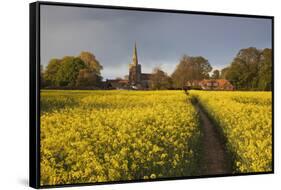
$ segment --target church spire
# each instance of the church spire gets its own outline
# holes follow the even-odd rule
[[[135,43],[133,57],[133,63],[134,65],[138,65],[138,61],[137,52],[136,41]]]

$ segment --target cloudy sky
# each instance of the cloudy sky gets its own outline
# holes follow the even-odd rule
[[[82,51],[89,51],[93,53],[103,66],[102,75],[105,78],[112,79],[118,77],[122,77],[128,74],[128,65],[131,61],[135,41],[137,45],[139,62],[142,66],[142,72],[150,73],[155,66],[159,66],[169,74],[173,72],[181,57],[185,54],[192,56],[202,56],[208,59],[213,68],[221,69],[230,63],[241,48],[253,47],[262,48],[271,48],[271,19],[213,16],[190,14],[184,14],[151,12],[90,8],[41,5],[41,64],[46,66],[51,58],[61,58],[67,55],[77,56]]]

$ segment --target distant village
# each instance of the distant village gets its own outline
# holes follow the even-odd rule
[[[110,79],[103,80],[101,74],[102,66],[92,53],[88,52],[81,52],[79,56],[66,56],[60,59],[51,59],[46,68],[41,70],[41,89],[89,89],[112,90],[116,89],[133,90],[174,90],[185,89],[208,90],[222,90],[226,91],[241,90],[271,90],[272,86],[271,82],[272,78],[271,67],[272,69],[272,50],[267,48],[260,50],[252,47],[240,50],[229,65],[221,70],[213,70],[208,60],[201,56],[195,56],[195,57],[184,55],[181,59],[175,70],[170,76],[160,68],[156,68],[150,73],[142,73],[142,69],[138,59],[137,46],[135,43],[133,50],[132,62],[129,65],[128,75],[122,78]],[[212,70],[212,76],[210,74]]]
[[[129,66],[129,72],[128,79],[122,79],[106,80],[104,86],[105,84],[105,88],[112,89],[131,89],[148,90],[150,81],[153,77],[153,73],[142,73],[141,70],[141,66],[138,62],[137,50],[136,43],[135,45],[133,55],[132,62]],[[228,80],[224,79],[204,79],[202,80],[188,80],[184,86],[182,87],[184,88],[189,87],[190,89],[205,90],[232,90],[236,89],[234,87]],[[167,89],[179,89],[177,88],[171,87]]]

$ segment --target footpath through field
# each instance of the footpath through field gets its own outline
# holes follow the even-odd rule
[[[206,175],[227,174],[231,174],[231,162],[227,154],[224,144],[221,139],[215,125],[212,122],[200,106],[198,102],[197,101],[194,105],[199,115],[201,124],[201,130],[203,134],[202,141],[202,146],[200,162],[200,172],[199,170],[200,175]]]

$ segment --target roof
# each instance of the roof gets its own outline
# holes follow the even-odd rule
[[[200,82],[200,83],[204,85],[208,83],[209,82],[214,83],[215,82],[219,84],[218,86],[221,86],[232,85],[228,80],[224,79],[205,79]]]
[[[113,79],[111,80],[106,80],[106,82],[111,83],[116,83],[125,84],[129,83],[129,81],[124,79]]]
[[[151,78],[152,74],[146,73],[141,73],[141,79],[144,80],[149,80]]]

